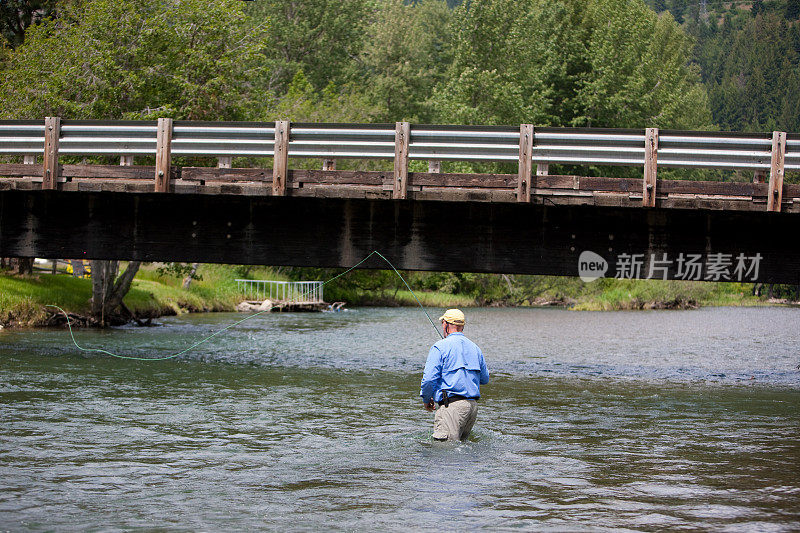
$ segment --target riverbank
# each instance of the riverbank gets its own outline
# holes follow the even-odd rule
[[[183,289],[181,277],[162,274],[153,266],[142,267],[133,282],[130,290],[123,301],[133,318],[143,320],[192,312],[234,311],[236,306],[244,297],[237,292],[235,279],[246,274],[260,278],[286,279],[269,268],[250,268],[245,273],[241,267],[222,265],[201,265],[198,272],[201,279],[193,280],[189,289]],[[90,311],[91,279],[75,278],[69,275],[35,274],[31,276],[14,276],[7,273],[0,273],[0,325],[4,327],[38,327],[64,324],[59,311],[45,305],[55,305],[64,309],[79,324],[85,323]]]
[[[576,278],[545,276],[501,276],[470,274],[408,273],[408,280],[423,306],[435,308],[487,306],[500,307],[535,307],[556,306],[585,311],[668,309],[691,309],[710,306],[754,306],[792,304],[789,300],[752,295],[753,284],[671,281],[602,279],[587,284]],[[149,265],[140,270],[124,302],[133,319],[144,321],[159,317],[194,312],[233,311],[244,298],[237,290],[236,278],[288,280],[292,272],[262,267],[245,267],[229,265],[201,265],[198,271],[200,279],[194,280],[189,289],[182,289],[182,279]],[[64,325],[63,315],[50,305],[56,305],[67,311],[76,324],[89,324],[91,280],[64,275],[39,274],[23,277],[0,273],[0,327],[40,327]],[[343,283],[326,286],[326,300],[343,301],[352,306],[416,306],[418,301],[410,291],[385,284],[365,288]]]

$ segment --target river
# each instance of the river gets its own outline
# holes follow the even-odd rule
[[[693,311],[573,312],[557,309],[468,309],[466,334],[483,348],[493,379],[483,389],[476,427],[467,443],[431,443],[432,415],[423,410],[417,397],[422,367],[430,344],[439,338],[419,309],[363,308],[340,313],[260,315],[175,359],[155,362],[116,359],[77,351],[65,330],[0,331],[0,531],[172,529],[191,530],[510,530],[579,531],[638,530],[798,531],[800,523],[800,308],[710,308]],[[155,357],[177,352],[243,316],[234,314],[198,314],[163,319],[158,327],[75,332],[80,344],[126,355]]]

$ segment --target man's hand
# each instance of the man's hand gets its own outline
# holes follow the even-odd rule
[[[424,408],[428,411],[431,412],[435,410],[435,404],[433,400],[430,400],[428,403],[424,404]]]

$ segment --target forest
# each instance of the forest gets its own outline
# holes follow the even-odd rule
[[[29,118],[52,114],[68,118],[149,118],[167,116],[180,119],[330,121],[510,124],[525,122],[553,126],[704,128],[751,131],[800,131],[800,0],[717,1],[663,0],[545,0],[417,1],[391,0],[210,0],[114,0],[9,0],[0,4],[0,31],[5,39],[1,58],[0,117]]]
[[[752,131],[800,131],[800,0],[463,0],[6,0],[0,4],[0,70],[0,119],[29,119],[52,115],[70,119],[92,119],[290,120],[294,122],[398,122],[465,124],[532,124],[541,126],[642,127]],[[416,280],[427,289],[489,295],[481,303],[531,301],[544,278],[431,273]],[[395,287],[392,278],[377,272],[358,281],[374,290]],[[324,273],[295,268],[292,277]],[[449,170],[470,170],[462,162]]]

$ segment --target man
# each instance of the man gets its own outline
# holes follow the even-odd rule
[[[442,323],[444,338],[433,345],[427,359],[421,385],[420,395],[427,411],[434,411],[436,402],[440,408],[435,412],[433,439],[438,440],[463,440],[467,438],[476,420],[477,408],[477,401],[480,396],[480,385],[488,383],[489,373],[482,353],[478,346],[464,336],[465,318],[464,313],[457,309],[449,309],[439,319]]]

